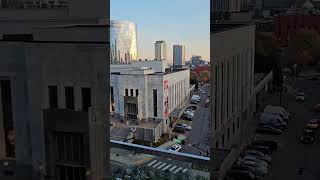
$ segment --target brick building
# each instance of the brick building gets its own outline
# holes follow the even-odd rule
[[[297,30],[303,29],[314,30],[318,32],[320,32],[320,15],[280,15],[274,17],[274,32],[276,36],[277,37],[282,40],[286,41],[291,39],[292,35],[292,33],[296,31]]]

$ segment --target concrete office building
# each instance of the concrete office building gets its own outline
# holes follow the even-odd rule
[[[108,49],[108,6],[107,1],[91,0],[87,6],[88,1],[80,0],[78,1],[70,1],[67,6],[59,6],[55,8],[19,6],[19,1],[10,1],[11,6],[1,6],[0,17],[1,60],[0,73],[1,85],[0,114],[0,139],[2,143],[0,147],[0,161],[10,162],[6,168],[13,169],[18,179],[34,179],[38,179],[41,175],[46,179],[68,175],[65,173],[75,172],[74,178],[81,177],[85,174],[90,174],[89,179],[94,179],[98,177],[105,177],[108,173],[108,141],[109,129],[103,126],[108,123],[105,118],[106,114],[105,110],[108,106],[104,92],[108,83],[104,77],[107,72],[109,54]],[[76,146],[84,147],[82,153],[71,147],[67,147],[53,141],[58,136]],[[72,158],[67,154],[58,157],[51,150],[58,152],[57,147],[64,148],[68,153],[73,152],[79,155],[78,159]],[[69,168],[72,160],[78,168]],[[67,24],[83,24],[71,26]],[[0,173],[0,179],[4,178]]]
[[[110,49],[111,47],[110,53],[111,63],[114,64],[120,63],[121,64],[128,63],[131,61],[137,60],[137,34],[136,25],[134,22],[122,21],[113,21],[113,19],[110,23]]]
[[[16,159],[17,168],[29,166],[28,172],[16,171],[18,176],[28,179],[28,173],[33,172],[32,179],[36,179],[42,176],[46,179],[61,179],[67,176],[76,179],[94,179],[107,176],[109,168],[107,164],[108,143],[106,140],[109,130],[106,126],[107,95],[103,92],[107,91],[107,83],[105,78],[108,68],[108,60],[109,55],[106,51],[108,47],[107,42],[107,26],[80,25],[82,26],[60,26],[44,28],[35,28],[32,41],[9,39],[0,41],[1,57],[1,93],[2,105],[0,118],[1,123],[9,126],[1,127],[0,132],[6,132],[0,136],[5,143],[0,150],[1,161],[5,161],[12,157]],[[11,144],[7,144],[11,134],[6,134],[7,130],[13,130],[15,134],[15,154],[11,153]]]
[[[180,67],[184,65],[185,65],[185,46],[183,45],[179,45],[180,44],[176,45],[173,45],[173,66],[176,67]]]
[[[167,49],[166,42],[162,40],[163,41],[156,41],[155,46],[155,60],[167,60]]]
[[[245,142],[245,129],[247,125],[252,119],[253,115],[253,111],[251,107],[251,102],[254,92],[254,63],[255,41],[255,25],[239,24],[211,24],[211,59],[213,60],[210,67],[212,74],[210,81],[211,81],[211,92],[212,96],[211,111],[212,112],[210,124],[210,145],[211,159],[214,159],[215,153],[215,149],[220,148],[231,149],[235,147],[239,148],[242,143]],[[219,176],[223,175],[226,169],[224,164],[219,170]]]
[[[176,108],[181,107],[187,104],[190,94],[189,85],[190,69],[174,70],[172,71],[167,69],[167,65],[166,61],[140,61],[129,64],[123,65],[111,65],[111,97],[110,101],[111,101],[110,111],[115,113],[119,120],[124,120],[130,123],[137,123],[141,127],[145,124],[151,123],[152,125],[154,119],[160,122],[156,126],[161,123],[162,127],[156,138],[157,140],[161,134],[167,132],[170,123],[169,116],[170,112]],[[154,126],[145,126],[145,129],[153,130]],[[150,141],[149,137],[144,137],[148,139],[141,138],[147,141]]]

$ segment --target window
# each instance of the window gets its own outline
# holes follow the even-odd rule
[[[125,89],[125,96],[128,96],[128,89]]]
[[[230,128],[229,127],[227,131],[228,135],[227,133],[228,142],[230,139]]]
[[[216,141],[215,148],[218,148],[219,146],[219,141]]]
[[[235,122],[233,122],[232,133],[233,135],[235,132]]]
[[[89,88],[82,88],[82,110],[87,112],[89,107],[91,107],[91,89]],[[113,98],[113,97],[114,96],[110,97]]]
[[[12,110],[12,105],[11,84],[10,80],[1,80],[0,83],[1,88],[1,92],[2,102],[2,112],[3,123],[3,127],[5,131],[3,133],[5,137],[4,138],[5,143],[6,157],[15,157],[15,141],[14,137],[12,138],[10,134],[14,132],[14,128]]]
[[[66,103],[66,107],[67,109],[71,109],[74,110],[74,88],[72,87],[65,87],[65,91]]]
[[[136,97],[140,96],[139,95],[139,91],[140,90],[136,89]]]
[[[229,85],[230,79],[229,70],[230,64],[228,59],[226,66],[227,66],[226,69],[226,81],[227,79],[226,84],[226,114],[227,112],[226,116],[228,119],[229,115]]]
[[[134,96],[133,91],[133,89],[130,89],[130,96]]]
[[[217,102],[218,94],[217,90],[218,91],[217,87],[218,79],[217,80],[218,74],[218,68],[219,67],[215,66],[215,82],[214,86],[215,90],[215,94],[214,99],[215,103],[214,104],[215,110],[214,114],[215,112],[215,119],[214,121],[215,125],[214,127],[216,131],[217,128],[218,115]]]
[[[223,64],[222,62],[221,69],[221,79],[222,77],[221,81],[222,85],[220,86],[222,87],[221,94],[221,99],[220,103],[221,101],[221,107],[220,105],[221,109],[221,115],[220,119],[221,123],[221,125],[224,117],[224,109],[223,104],[224,100],[223,96],[224,98],[224,69]]]
[[[58,99],[57,86],[48,86],[49,96],[49,108],[52,109],[57,109],[58,107]]]
[[[222,142],[222,147],[224,147],[225,138],[224,133],[221,138]]]
[[[157,117],[157,89],[153,89],[153,101],[154,109],[153,107],[154,113],[154,117]]]
[[[238,116],[237,123],[237,130],[240,126],[240,120]]]
[[[111,96],[111,105],[112,111],[115,111],[114,100],[114,88],[113,87],[109,87],[112,89],[110,90]]]

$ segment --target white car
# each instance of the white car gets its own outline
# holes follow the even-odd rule
[[[173,145],[169,150],[169,151],[173,151],[177,152],[181,150],[181,145],[177,144]]]
[[[304,93],[298,93],[296,97],[296,100],[299,101],[304,101],[305,99]]]

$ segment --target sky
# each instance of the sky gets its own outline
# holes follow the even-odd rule
[[[173,44],[184,44],[186,47],[186,60],[190,60],[191,55],[201,55],[204,60],[209,60],[210,54],[210,27],[209,0],[110,0],[111,9],[110,15],[112,20],[119,20],[132,21],[137,24],[138,56],[139,59],[154,59],[154,43],[158,40],[165,40],[167,44],[167,59],[172,60],[172,54]]]

